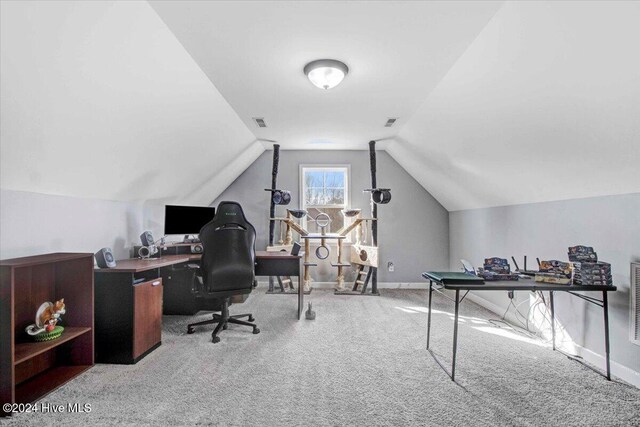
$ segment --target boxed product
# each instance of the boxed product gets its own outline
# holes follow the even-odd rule
[[[601,262],[574,262],[574,273],[597,274],[606,274],[611,275],[611,265],[608,263],[600,261]]]
[[[486,281],[515,281],[519,280],[519,276],[516,274],[496,273],[491,271],[487,271],[483,269],[479,269],[478,274],[481,277]]]
[[[572,265],[573,264],[556,260],[545,260],[540,262],[539,271],[535,276],[535,281],[539,282],[561,284],[570,284],[572,277]]]
[[[488,271],[501,274],[510,274],[510,266],[508,260],[496,257],[495,257],[485,259],[483,267],[485,271]]]
[[[571,277],[572,271],[572,263],[564,262],[556,260],[544,260],[540,262],[539,271],[546,273],[555,273],[553,274],[563,275],[567,277]]]
[[[574,285],[583,286],[613,286],[613,284],[612,280],[598,279],[587,279],[589,280],[575,279],[574,277],[573,282]]]
[[[573,283],[577,285],[593,286],[594,285],[607,285],[611,286],[612,284],[611,264],[600,261],[598,262],[575,262],[574,264]]]
[[[555,284],[562,284],[566,285],[570,284],[572,279],[565,276],[554,273],[537,272],[534,278],[536,282],[550,283]]]
[[[508,260],[497,257],[490,258],[485,258],[483,268],[478,270],[478,275],[484,278],[484,280],[491,281],[500,281],[504,280],[513,281],[518,280],[518,274],[511,274]]]
[[[597,253],[595,252],[593,247],[591,247],[580,245],[575,246],[568,248],[568,256],[570,261],[575,262],[580,262],[584,261],[593,262],[597,262]]]

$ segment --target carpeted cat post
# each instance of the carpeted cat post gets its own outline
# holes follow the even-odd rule
[[[369,144],[371,177],[371,189],[377,189],[376,164],[376,160],[375,141],[370,141]],[[371,208],[373,221],[371,225],[372,235],[372,243],[376,248],[378,245],[377,240],[378,236],[377,211],[377,205],[371,196]],[[377,268],[371,267],[371,288],[372,294],[378,294],[377,283]]]
[[[273,246],[274,242],[274,238],[275,220],[271,219],[275,217],[276,205],[274,200],[273,193],[277,188],[277,180],[279,161],[279,144],[274,144],[273,147],[272,175],[272,179],[271,186],[272,191],[270,194],[270,208],[269,219],[270,217],[269,226],[269,240],[268,245]],[[268,292],[274,292],[274,277],[269,275],[269,283]]]

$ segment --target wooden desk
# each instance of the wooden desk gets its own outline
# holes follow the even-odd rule
[[[187,254],[183,255],[166,255],[159,258],[140,259],[136,258],[120,260],[116,261],[116,267],[112,268],[98,269],[94,271],[101,273],[138,273],[186,262],[196,259],[198,261],[202,255],[194,255]]]
[[[190,261],[188,256],[176,255],[159,258],[118,260],[115,268],[95,269],[95,321],[96,361],[102,363],[112,363],[135,364],[161,344],[163,295],[163,284],[160,268]]]
[[[102,363],[116,363],[135,364],[161,344],[162,317],[164,284],[163,273],[169,267],[189,262],[200,262],[201,254],[185,254],[183,255],[165,255],[159,258],[117,260],[115,268],[95,269],[95,323],[96,361]],[[303,308],[303,288],[301,284],[300,263],[301,257],[282,252],[256,251],[255,276],[298,276],[298,319],[300,319]],[[187,291],[191,293],[191,283],[177,285],[187,287]],[[134,284],[139,278],[143,281]]]
[[[286,252],[256,251],[256,255],[255,276],[298,276],[298,303],[297,318],[300,319],[304,303],[304,288],[301,284],[301,270],[300,265],[301,255],[292,255]],[[201,254],[187,254],[185,255],[176,255],[170,256],[176,262],[185,262],[184,258],[192,262],[201,260]],[[158,260],[169,258],[168,255]]]
[[[300,319],[304,303],[304,286],[302,285],[300,263],[301,255],[292,255],[286,252],[256,251],[256,259],[255,276],[298,276],[298,303],[297,318]]]
[[[301,270],[300,265],[301,255],[292,255],[286,252],[256,251],[255,276],[298,276],[298,311],[297,318],[300,319],[304,303],[304,288],[301,284]],[[201,254],[186,254],[184,255],[176,255],[164,256],[154,261],[151,265],[163,267],[177,264],[185,262],[199,262],[201,258]],[[140,268],[139,263],[144,262],[152,263],[151,261],[133,260],[127,260],[123,262],[131,262],[123,265],[122,268],[136,270]],[[143,269],[146,266],[142,265]]]
[[[608,306],[608,293],[618,289],[614,286],[592,286],[556,284],[537,282],[531,280],[507,281],[489,281],[485,282],[481,278],[460,273],[444,272],[426,272],[421,275],[429,282],[428,316],[427,323],[427,343],[426,348],[441,368],[455,381],[455,369],[457,349],[457,338],[459,311],[459,305],[470,291],[549,291],[549,298],[552,332],[552,349],[582,363],[578,360],[556,348],[555,341],[555,329],[554,292],[566,292],[603,308],[606,374],[606,378],[610,381],[610,356]],[[454,317],[452,365],[450,373],[429,348],[431,319],[431,304],[432,294],[434,290],[441,293],[442,288],[456,292],[453,300],[455,304]],[[602,292],[602,300],[576,293],[577,292]],[[466,291],[463,295],[460,299],[460,291]],[[599,373],[601,373],[588,365],[584,365]],[[443,294],[446,298],[451,299],[448,295]]]

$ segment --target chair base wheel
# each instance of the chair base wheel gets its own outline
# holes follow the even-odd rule
[[[217,343],[220,342],[220,338],[216,336],[214,336],[213,338],[212,336],[212,341],[213,343]]]
[[[222,329],[225,330],[229,329],[228,328],[228,325],[225,323]]]
[[[187,333],[188,334],[193,334],[195,332],[193,328],[188,328]]]
[[[248,319],[249,322],[254,322],[255,320],[256,319],[252,316],[249,316]]]
[[[256,327],[254,327],[253,330],[253,334],[258,334],[260,333],[260,329]]]

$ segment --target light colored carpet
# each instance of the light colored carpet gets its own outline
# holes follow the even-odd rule
[[[460,306],[464,321],[459,328],[458,379],[462,387],[452,382],[425,350],[426,290],[381,290],[382,297],[334,296],[330,290],[314,290],[308,298],[317,312],[316,321],[295,320],[296,296],[264,295],[265,289],[257,288],[245,304],[232,306],[232,313],[253,312],[262,333],[253,336],[250,328],[230,325],[218,344],[210,343],[211,326],[203,327],[187,336],[185,326],[195,318],[178,316],[164,316],[163,345],[136,365],[98,365],[42,400],[51,404],[90,403],[93,410],[87,414],[21,414],[0,421],[4,425],[204,425],[265,426],[292,425],[360,425],[525,426],[561,425],[588,426],[640,425],[640,390],[618,381],[610,382],[579,364],[538,344],[486,332],[494,327],[482,320],[496,316],[467,300]],[[450,360],[453,303],[435,294],[432,344],[445,359]]]

